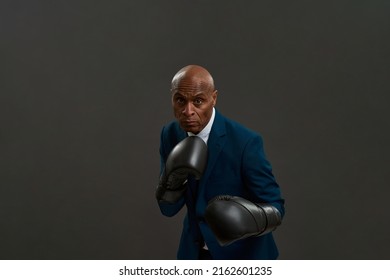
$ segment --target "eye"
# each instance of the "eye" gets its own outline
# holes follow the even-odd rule
[[[194,100],[194,104],[197,105],[201,105],[203,103],[203,99],[199,98],[197,98]]]
[[[177,97],[175,100],[177,104],[181,105],[185,103],[185,99],[181,97]]]

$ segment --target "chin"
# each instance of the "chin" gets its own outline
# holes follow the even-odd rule
[[[193,127],[190,127],[182,126],[182,129],[186,131],[186,132],[190,132],[194,134],[198,134],[200,131],[200,130]]]
[[[186,128],[188,129],[185,129],[186,132],[190,132],[194,134],[198,134],[200,132],[198,130],[190,129]]]

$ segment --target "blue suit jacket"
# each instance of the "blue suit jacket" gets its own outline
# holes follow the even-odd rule
[[[264,153],[262,140],[261,136],[237,123],[226,118],[216,111],[215,119],[208,140],[208,160],[206,169],[195,190],[189,187],[185,196],[175,204],[159,203],[162,214],[172,216],[179,212],[183,206],[187,204],[187,211],[184,221],[180,243],[177,255],[177,259],[198,259],[199,249],[199,240],[200,236],[204,239],[214,259],[277,259],[278,251],[271,233],[258,237],[251,237],[237,241],[227,246],[221,247],[204,219],[204,212],[208,202],[217,195],[226,195],[239,196],[254,202],[263,202],[270,203],[274,206],[284,215],[284,201],[281,197],[280,189],[273,176],[271,166]],[[161,135],[160,152],[162,170],[169,153],[175,145],[187,136],[186,132],[182,130],[177,122],[173,122],[163,128]],[[192,197],[196,196],[195,206]]]

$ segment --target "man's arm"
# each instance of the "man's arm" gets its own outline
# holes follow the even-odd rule
[[[247,188],[249,195],[246,199],[234,196],[218,196],[209,202],[205,214],[205,218],[220,244],[224,246],[228,245],[238,240],[253,236],[258,236],[266,234],[276,229],[281,223],[284,212],[284,201],[281,197],[279,186],[276,182],[272,172],[271,166],[265,156],[261,136],[256,136],[249,141],[245,147],[241,165],[245,183],[245,188]]]
[[[249,191],[251,201],[257,203],[266,203],[270,204],[278,210],[283,218],[285,211],[284,204],[284,200],[281,196],[280,188],[273,174],[271,165],[267,159],[264,150],[263,141],[260,135],[255,135],[247,144],[244,151],[242,164],[245,183]]]

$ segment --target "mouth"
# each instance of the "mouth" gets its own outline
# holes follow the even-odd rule
[[[187,126],[196,126],[199,124],[196,122],[185,122],[184,124]]]
[[[182,123],[189,123],[190,124],[197,123],[197,121],[195,120],[188,119],[184,119],[183,118]]]
[[[182,122],[181,122],[183,126],[187,127],[191,127],[198,126],[198,122],[193,120],[182,120]]]

